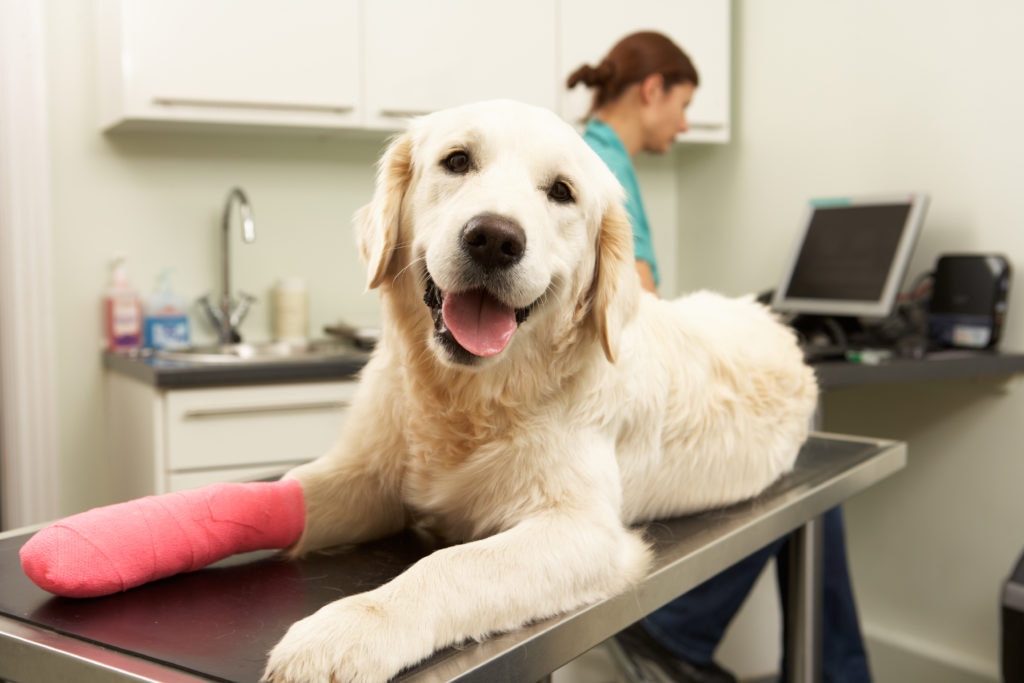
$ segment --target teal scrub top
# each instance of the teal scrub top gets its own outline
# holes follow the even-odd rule
[[[598,155],[611,170],[625,190],[625,206],[633,230],[635,257],[649,263],[655,284],[659,284],[659,274],[655,258],[649,226],[643,205],[641,194],[632,160],[618,136],[610,126],[596,118],[591,118],[587,123],[583,136],[585,141]]]

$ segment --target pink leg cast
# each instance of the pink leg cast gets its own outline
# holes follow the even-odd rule
[[[285,548],[297,541],[303,530],[305,514],[302,486],[295,479],[268,483],[216,484],[192,490],[150,497],[95,509],[66,518],[36,533],[19,551],[23,570],[38,586],[57,595],[80,598],[107,595],[182,572],[193,571],[228,556],[253,550]]]

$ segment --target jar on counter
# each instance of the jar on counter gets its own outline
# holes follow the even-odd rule
[[[275,339],[279,341],[293,342],[306,341],[308,337],[308,293],[305,280],[300,277],[288,277],[280,280],[274,290],[273,297],[273,331]]]

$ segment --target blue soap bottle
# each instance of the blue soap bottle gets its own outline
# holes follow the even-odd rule
[[[180,349],[188,346],[190,342],[189,323],[187,305],[183,297],[176,294],[171,287],[169,269],[164,269],[159,275],[154,292],[146,299],[144,307],[144,343],[146,347],[156,349]]]

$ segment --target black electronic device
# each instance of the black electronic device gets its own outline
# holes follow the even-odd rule
[[[1007,309],[1007,298],[1011,280],[1012,269],[1005,257],[997,254],[953,254],[940,256],[936,264],[928,316],[929,338],[940,346],[979,349],[994,348],[999,341]]]

